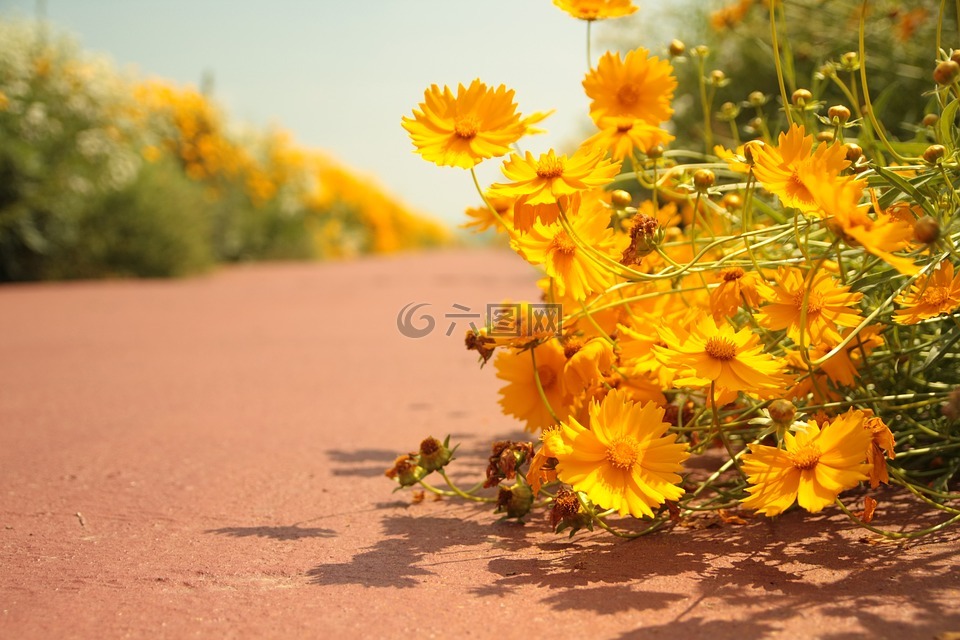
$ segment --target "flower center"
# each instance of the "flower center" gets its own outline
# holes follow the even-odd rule
[[[721,272],[722,279],[727,282],[738,280],[745,275],[745,271],[740,267],[734,267],[732,268],[726,269]]]
[[[631,436],[624,436],[612,442],[608,448],[606,456],[609,463],[620,469],[627,470],[632,468],[636,463],[639,457],[639,443]]]
[[[921,297],[920,302],[923,304],[939,307],[949,299],[948,290],[944,287],[928,287]]]
[[[546,366],[541,366],[537,368],[537,372],[542,388],[545,390],[552,387],[556,381],[556,374],[552,369]]]
[[[786,183],[786,190],[787,194],[805,204],[810,204],[814,202],[813,196],[801,179],[797,171],[795,169]]]
[[[621,86],[617,92],[617,100],[621,105],[629,107],[637,103],[640,96],[639,88],[633,84],[628,84]]]
[[[550,155],[540,159],[537,165],[536,173],[538,177],[545,179],[553,179],[562,176],[564,169],[563,159]]]
[[[809,470],[814,468],[817,464],[822,454],[819,448],[816,444],[808,444],[803,446],[789,455],[795,468],[799,470]]]
[[[618,122],[616,129],[620,133],[625,133],[629,131],[633,128],[635,122],[627,120],[622,120]]]
[[[479,124],[477,120],[474,116],[465,116],[456,119],[454,127],[454,131],[456,136],[462,139],[469,140],[473,138],[477,135]]]
[[[823,296],[818,292],[812,291],[807,298],[807,317],[816,316],[821,312],[823,305]],[[794,304],[798,311],[803,309],[804,295],[804,291],[801,289],[794,294],[793,299]]]
[[[736,346],[733,342],[726,338],[714,336],[708,339],[705,346],[705,351],[708,356],[717,360],[726,361],[734,359],[736,355]]]
[[[567,256],[573,255],[575,253],[576,247],[573,241],[565,231],[561,231],[551,240],[551,247],[554,252]]]

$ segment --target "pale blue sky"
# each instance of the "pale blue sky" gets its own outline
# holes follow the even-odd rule
[[[417,156],[399,121],[422,100],[424,89],[431,84],[466,84],[478,77],[488,84],[513,87],[522,113],[555,108],[558,112],[543,124],[551,133],[526,140],[525,146],[535,153],[576,141],[587,123],[587,101],[579,85],[586,70],[585,23],[570,18],[546,0],[276,0],[269,2],[231,0],[46,0],[46,15],[53,24],[77,35],[87,49],[108,55],[121,67],[135,66],[142,75],[162,76],[177,82],[198,84],[205,71],[214,74],[214,95],[235,120],[261,125],[275,123],[289,130],[302,145],[327,150],[358,171],[371,176],[406,203],[448,223],[460,223],[464,208],[479,203],[467,171],[436,167]],[[0,0],[0,16],[34,15],[36,0]],[[492,159],[479,167],[482,181],[499,180],[499,161]],[[652,18],[654,2],[640,2],[641,11],[629,19],[638,23]],[[596,23],[594,45],[597,56],[608,24]]]

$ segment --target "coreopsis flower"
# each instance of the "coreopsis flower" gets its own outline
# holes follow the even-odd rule
[[[433,85],[425,91],[424,100],[413,112],[413,117],[403,117],[402,125],[408,132],[419,154],[429,161],[441,166],[453,166],[469,169],[485,159],[502,156],[510,151],[510,147],[526,133],[527,126],[522,122],[514,100],[514,92],[501,85],[494,90],[476,78],[466,89],[461,83],[455,96],[449,87]]]
[[[619,172],[620,165],[604,158],[605,152],[601,149],[581,149],[569,157],[565,155],[557,155],[552,149],[536,158],[528,151],[524,156],[514,153],[503,163],[502,170],[505,177],[512,182],[494,184],[490,189],[495,195],[516,198],[514,209],[514,228],[524,232],[529,231],[537,217],[544,224],[554,223],[559,216],[558,202],[568,203],[570,197],[585,191],[602,187],[612,181]]]
[[[526,480],[533,491],[534,495],[538,494],[543,484],[557,480],[556,466],[557,460],[554,452],[563,448],[563,443],[560,433],[560,425],[544,428],[540,436],[541,446],[531,460]]]
[[[892,253],[908,247],[914,238],[914,225],[901,218],[885,213],[878,213],[874,219],[868,215],[870,203],[859,205],[866,182],[852,178],[844,178],[832,181],[810,182],[810,192],[826,221],[828,227],[849,244],[860,245],[868,252],[880,258],[904,274],[912,276],[920,270],[909,257],[897,256]]]
[[[632,0],[554,0],[553,4],[577,19],[589,21],[627,16],[635,12],[638,8],[632,4]]]
[[[867,480],[870,466],[864,463],[871,440],[871,432],[864,428],[865,416],[862,411],[850,410],[821,428],[813,419],[795,433],[784,433],[784,449],[756,444],[749,444],[750,453],[744,454],[742,468],[751,485],[747,490],[751,495],[743,500],[743,505],[770,516],[780,514],[796,501],[807,511],[818,512],[836,500],[839,493],[855,486],[862,480]]]
[[[490,207],[499,215],[501,219],[509,225],[513,224],[513,212],[514,198],[498,196],[488,191],[484,194],[490,206],[485,205],[477,207],[472,207],[465,210],[468,221],[459,226],[477,232],[482,232],[492,228],[499,232],[505,232],[505,228],[493,214]]]
[[[792,368],[801,372],[810,372],[807,376],[798,378],[797,382],[788,392],[789,397],[804,398],[812,391],[816,402],[828,402],[840,397],[825,386],[828,379],[836,385],[847,387],[855,385],[864,356],[868,356],[878,347],[884,343],[879,326],[874,325],[865,328],[847,345],[822,363],[811,372],[801,352],[796,350],[788,351],[785,356],[787,364]],[[809,346],[806,357],[811,361],[819,360],[831,352],[838,343],[834,342],[821,342]],[[847,337],[845,332],[841,338]]]
[[[753,161],[756,154],[765,144],[762,140],[753,140],[739,146],[734,150],[730,150],[720,145],[714,145],[714,152],[717,157],[727,163],[729,169],[737,173],[748,174],[752,171]]]
[[[583,492],[592,502],[605,509],[615,509],[622,515],[653,516],[653,510],[668,500],[678,500],[685,491],[677,485],[681,480],[682,462],[689,456],[687,444],[676,442],[676,434],[665,434],[670,425],[663,421],[664,409],[653,403],[637,404],[629,400],[623,391],[614,388],[599,402],[593,402],[589,409],[589,428],[572,417],[560,423],[560,443],[551,451],[557,460],[557,474],[560,480],[572,486],[574,490]]]
[[[593,148],[601,148],[609,153],[614,160],[622,161],[626,158],[632,158],[637,150],[644,154],[657,145],[664,145],[675,139],[673,135],[659,127],[639,119],[627,117],[609,117],[602,119],[597,123],[600,131],[583,142],[582,147]]]
[[[757,324],[771,330],[786,329],[789,337],[799,345],[803,333],[805,345],[821,342],[831,342],[836,345],[841,339],[838,327],[856,327],[862,318],[854,306],[863,298],[861,293],[850,293],[849,286],[841,285],[833,276],[823,271],[817,272],[811,281],[807,280],[800,269],[789,267],[780,267],[774,286],[760,284],[761,297],[769,301],[756,315]]]
[[[563,349],[555,339],[535,346],[536,370],[533,365],[533,358],[529,350],[520,351],[502,350],[494,361],[497,377],[508,382],[499,392],[501,396],[499,403],[506,414],[514,416],[525,422],[525,429],[532,432],[556,423],[537,389],[537,379],[550,406],[560,419],[566,417],[572,398],[564,389],[563,376],[566,359]]]
[[[642,121],[650,125],[657,125],[670,119],[673,112],[671,104],[677,84],[671,63],[655,56],[651,57],[647,49],[639,48],[629,52],[622,60],[619,54],[608,52],[601,57],[596,68],[589,72],[582,83],[587,95],[591,99],[590,114],[594,121],[599,124],[609,118],[624,118]]]
[[[734,316],[742,306],[752,309],[758,308],[760,304],[760,297],[757,287],[761,278],[754,272],[747,272],[741,267],[730,267],[721,270],[718,275],[720,284],[710,292],[710,307],[715,319],[719,320],[722,318]]]
[[[871,434],[871,441],[867,451],[867,462],[870,466],[869,477],[871,488],[877,488],[880,483],[889,484],[889,475],[887,469],[886,459],[895,459],[895,440],[892,432],[879,416],[868,416],[863,427]]]
[[[764,352],[758,336],[748,328],[736,331],[726,323],[718,325],[711,316],[707,315],[693,322],[687,332],[677,326],[663,326],[658,333],[665,346],[654,345],[652,349],[657,359],[665,366],[675,369],[678,376],[673,385],[699,387],[714,385],[715,389],[714,399],[719,405],[735,400],[737,392],[758,393],[783,388],[785,377],[783,373],[784,365],[772,356]]]
[[[597,252],[615,261],[619,258],[626,243],[626,238],[616,235],[609,227],[609,213],[597,199],[584,198],[570,221],[572,232],[579,240],[579,245],[558,221],[548,225],[538,222],[534,223],[528,233],[515,237],[510,245],[525,259],[532,264],[542,266],[548,276],[553,278],[556,293],[561,296],[569,294],[575,301],[582,301],[591,293],[606,290],[614,281],[614,276],[607,265],[598,262],[598,258],[590,254],[582,245],[590,246],[590,251]]]
[[[960,274],[955,275],[954,265],[948,260],[943,260],[931,274],[922,276],[913,283],[908,291],[903,292],[895,301],[902,307],[893,315],[893,320],[900,324],[916,324],[924,320],[955,312],[960,306]]]
[[[575,338],[570,340],[564,345],[565,353],[568,359],[564,371],[564,381],[569,393],[576,394],[598,382],[602,375],[609,372],[615,361],[615,355],[611,343],[606,339],[598,337],[587,340],[584,344]]]
[[[796,208],[805,213],[814,213],[820,208],[810,191],[815,184],[826,182],[833,182],[842,171],[849,166],[844,145],[837,142],[830,145],[822,144],[812,153],[813,135],[805,135],[804,126],[793,124],[787,132],[779,134],[778,146],[766,145],[757,145],[751,148],[754,162],[753,171],[757,179],[766,190],[778,196],[785,206]]]

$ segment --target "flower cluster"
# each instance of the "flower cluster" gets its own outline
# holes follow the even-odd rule
[[[585,74],[583,84],[597,131],[573,151],[508,151],[532,132],[518,112],[511,91],[474,80],[467,89],[432,88],[404,125],[425,160],[466,169],[502,156],[503,179],[479,193],[486,208],[471,209],[472,227],[505,233],[517,256],[542,269],[541,299],[563,306],[562,332],[502,338],[490,326],[468,332],[467,345],[496,367],[502,411],[540,439],[523,457],[523,500],[510,502],[509,517],[522,517],[537,503],[550,506],[550,521],[557,530],[599,526],[620,535],[636,535],[717,512],[724,521],[744,521],[730,511],[776,516],[795,505],[814,513],[836,504],[862,525],[884,535],[908,537],[873,526],[875,497],[858,519],[838,497],[859,485],[900,484],[952,517],[933,531],[960,518],[948,503],[960,497],[948,489],[956,464],[957,412],[948,410],[960,381],[960,285],[956,186],[960,180],[956,141],[960,69],[935,92],[935,103],[920,129],[924,143],[908,145],[889,139],[869,102],[870,86],[844,86],[846,96],[864,92],[867,109],[856,103],[829,106],[804,88],[784,97],[782,120],[750,128],[745,142],[732,116],[733,140],[701,150],[670,149],[673,102],[679,86],[669,57],[681,57],[687,49],[676,41],[663,58],[639,47],[623,55],[605,52]],[[630,2],[558,2],[560,8],[587,22],[628,14]],[[624,533],[607,522],[613,514],[651,520],[641,532]],[[728,23],[754,4],[742,1],[722,18]],[[720,88],[724,74],[715,71],[710,81]],[[701,63],[709,51],[694,49]],[[694,455],[704,463],[687,467]]]

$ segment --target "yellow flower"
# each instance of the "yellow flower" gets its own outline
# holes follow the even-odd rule
[[[766,189],[780,198],[785,206],[799,209],[805,213],[814,213],[820,209],[811,192],[814,184],[834,181],[841,171],[849,166],[844,145],[837,142],[831,145],[822,144],[811,154],[813,135],[806,135],[803,126],[792,124],[788,132],[780,134],[778,146],[766,145],[756,145],[752,147],[755,164],[753,168],[756,178]]]
[[[621,515],[653,516],[653,510],[668,500],[678,500],[685,492],[678,484],[681,480],[682,463],[689,455],[686,443],[677,443],[675,434],[664,435],[669,426],[663,419],[664,409],[653,403],[639,405],[629,400],[623,391],[614,389],[600,402],[592,402],[589,409],[589,428],[572,418],[561,423],[559,446],[552,447],[554,456],[558,459],[557,472],[559,479],[585,494],[601,508],[617,510]]]
[[[537,376],[549,404],[560,419],[566,417],[572,398],[566,393],[563,383],[563,372],[567,361],[563,349],[556,340],[551,340],[531,349],[521,351],[501,351],[495,361],[498,378],[506,380],[508,384],[499,391],[501,398],[499,402],[505,413],[525,421],[525,429],[532,432],[556,423],[537,390]],[[536,359],[536,371],[533,366],[533,355]]]
[[[871,440],[871,432],[864,427],[865,417],[862,411],[852,410],[835,419],[821,430],[816,421],[812,420],[795,434],[788,432],[784,434],[784,449],[756,444],[749,444],[750,452],[744,455],[742,468],[752,486],[747,489],[751,495],[743,501],[744,506],[755,509],[769,516],[777,515],[797,501],[802,508],[816,513],[835,501],[840,492],[851,488],[868,477],[870,466],[864,463]]]
[[[871,488],[877,488],[880,483],[889,484],[889,476],[887,468],[886,459],[895,459],[895,441],[893,433],[880,417],[868,415],[863,427],[871,434],[871,441],[867,451],[867,462],[870,466],[869,477]]]
[[[632,0],[554,0],[554,5],[576,18],[589,21],[626,16],[635,12],[638,8],[632,5]]]
[[[811,282],[807,282],[801,269],[780,267],[775,286],[761,285],[760,294],[771,303],[761,308],[756,317],[758,324],[770,330],[786,329],[789,337],[799,345],[801,332],[805,335],[803,341],[807,345],[823,342],[839,343],[841,337],[837,327],[856,327],[861,319],[860,312],[852,308],[862,299],[862,293],[849,293],[849,287],[842,285],[828,273],[818,271]],[[800,323],[806,307],[804,323]]]
[[[826,386],[828,379],[838,386],[854,386],[858,377],[858,371],[864,356],[869,356],[873,350],[884,343],[884,339],[879,335],[880,327],[876,325],[866,327],[845,347],[823,362],[808,375],[800,378],[788,392],[789,397],[806,398],[807,394],[813,392],[816,404],[836,400],[839,396]],[[809,346],[806,357],[812,361],[818,360],[827,355],[839,343],[835,342],[822,342]],[[785,358],[788,365],[800,372],[810,372],[810,367],[799,350],[787,351]]]
[[[605,339],[598,337],[582,343],[575,338],[568,341],[565,346],[565,353],[568,359],[564,371],[564,383],[568,391],[574,395],[599,382],[602,375],[609,372],[615,360],[615,355],[611,343]]]
[[[547,275],[553,278],[556,294],[560,296],[569,295],[576,301],[583,301],[592,292],[604,290],[614,282],[614,277],[610,270],[598,264],[568,233],[559,222],[548,225],[536,222],[528,232],[513,239],[510,245],[525,259],[533,265],[542,265]],[[619,258],[626,242],[626,237],[616,236],[609,226],[609,213],[596,198],[584,198],[570,222],[573,234],[585,245],[615,261]]]
[[[895,301],[903,307],[893,315],[893,321],[902,324],[916,324],[923,320],[955,312],[960,306],[960,273],[955,277],[953,264],[948,260],[943,260],[932,274],[922,276],[913,283],[909,291],[902,293]]]
[[[850,178],[832,181],[811,183],[810,191],[817,205],[827,219],[826,225],[849,244],[860,245],[867,251],[880,258],[905,275],[915,275],[920,270],[909,257],[893,256],[892,252],[907,248],[914,237],[913,224],[883,212],[874,219],[867,214],[871,204],[858,205],[866,182]]]
[[[679,376],[673,385],[701,387],[713,384],[715,388],[715,399],[718,404],[724,404],[734,400],[738,391],[753,393],[784,388],[783,364],[764,352],[758,336],[748,328],[736,331],[726,323],[719,326],[710,315],[693,321],[688,332],[677,326],[660,328],[659,335],[665,346],[652,345],[654,356],[665,366],[675,369]]]
[[[565,203],[567,198],[577,193],[607,185],[619,172],[620,164],[603,159],[604,151],[579,149],[572,156],[558,155],[552,150],[535,159],[529,151],[522,157],[515,153],[502,165],[502,173],[511,182],[492,185],[491,190],[497,196],[515,197],[515,225],[518,230],[526,232],[530,230],[536,217],[546,224],[554,222],[559,216],[558,202]]]
[[[465,215],[470,219],[459,227],[469,229],[478,233],[493,228],[498,232],[505,232],[505,228],[493,214],[489,206],[485,204],[478,207],[471,207],[465,210]],[[514,198],[496,196],[488,191],[485,195],[487,201],[493,208],[504,222],[511,225],[513,221],[513,212]]]
[[[673,112],[671,105],[677,82],[670,63],[655,56],[650,58],[647,49],[640,48],[629,52],[622,61],[620,55],[608,52],[599,61],[597,67],[589,72],[582,83],[587,95],[591,99],[590,114],[596,123],[604,122],[607,117],[624,118],[640,120],[650,125],[657,125],[669,119]]]
[[[582,147],[595,148],[601,148],[609,152],[612,158],[619,161],[633,157],[636,149],[645,154],[653,147],[657,145],[665,144],[675,139],[673,135],[661,128],[638,119],[623,117],[603,118],[598,125],[601,130],[583,143]]]
[[[737,313],[742,305],[754,310],[761,303],[757,287],[760,280],[758,275],[753,272],[746,272],[742,267],[729,267],[721,270],[718,277],[720,284],[710,292],[710,307],[715,319],[719,320],[726,317],[731,317]]]
[[[403,117],[402,125],[408,132],[419,154],[427,160],[442,166],[455,166],[468,169],[487,158],[502,156],[509,152],[510,146],[524,135],[526,127],[516,109],[513,90],[507,90],[503,84],[493,90],[476,78],[467,89],[461,83],[455,96],[449,87],[440,88],[435,84],[425,91],[423,103],[413,111],[413,118]]]

